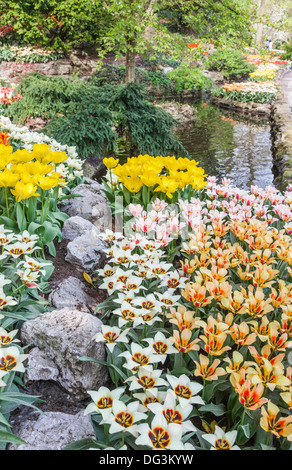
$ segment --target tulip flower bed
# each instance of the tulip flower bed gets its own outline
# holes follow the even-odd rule
[[[99,306],[103,313],[104,329],[91,340],[104,343],[107,350],[107,362],[113,387],[89,391],[92,400],[84,414],[90,414],[97,428],[98,441],[86,442],[90,448],[173,450],[210,449],[214,450],[291,449],[292,431],[291,337],[292,333],[291,297],[292,287],[292,187],[282,194],[273,187],[263,189],[252,187],[251,192],[232,187],[228,179],[219,184],[214,177],[209,177],[202,189],[195,189],[186,182],[172,194],[156,192],[149,179],[143,183],[142,188],[127,189],[131,196],[124,213],[125,218],[124,233],[106,232],[108,263],[96,273],[100,279],[99,288],[107,291],[108,299]],[[106,192],[114,191],[125,182],[125,175],[118,169],[118,178],[113,181],[114,162],[110,159],[104,161],[110,169],[105,188]],[[99,361],[94,358],[82,357],[84,361]],[[134,177],[144,174],[144,166]],[[164,160],[167,167],[172,159],[168,157]],[[164,158],[158,157],[157,162],[162,163]],[[130,159],[133,169],[135,159]]]
[[[20,63],[45,63],[51,60],[56,60],[63,57],[63,53],[55,51],[49,51],[45,49],[40,47],[25,46],[19,46],[15,45],[11,46],[5,45],[0,48],[0,61],[5,61],[9,62],[12,61]]]
[[[49,305],[43,296],[49,292],[47,282],[54,269],[52,263],[46,261],[44,248],[47,247],[51,255],[55,255],[54,239],[61,240],[61,225],[68,216],[58,210],[57,202],[70,195],[70,188],[82,181],[81,163],[77,156],[74,148],[63,146],[41,134],[31,132],[25,127],[19,128],[11,123],[9,119],[0,116],[0,242],[1,249],[0,260],[0,399],[1,403],[0,420],[0,448],[4,449],[7,443],[20,444],[24,442],[10,432],[9,413],[21,406],[32,406],[39,398],[21,392],[22,378],[25,368],[23,363],[27,357],[19,343],[18,334],[21,323],[35,318],[49,309]]]
[[[251,102],[260,103],[269,103],[275,100],[277,95],[278,90],[276,86],[269,81],[254,83],[256,82],[247,82],[227,84],[220,88],[213,91],[213,95],[216,97],[220,97],[240,102],[247,103]]]

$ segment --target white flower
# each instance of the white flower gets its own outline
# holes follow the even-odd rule
[[[138,309],[134,308],[129,302],[125,301],[123,301],[120,308],[113,310],[113,314],[117,315],[120,317],[118,322],[120,328],[130,322],[134,328],[135,327],[142,323],[143,319],[139,316]]]
[[[161,303],[162,308],[167,308],[171,306],[172,307],[178,305],[178,301],[180,300],[181,296],[179,295],[174,295],[175,289],[168,289],[166,292],[162,293],[157,292],[156,294],[158,297]]]
[[[10,332],[8,332],[2,327],[0,327],[0,346],[6,346],[12,343],[19,342],[21,341],[13,338],[15,337],[19,330],[14,330]]]
[[[174,347],[172,342],[168,339],[167,339],[163,333],[159,332],[157,332],[154,338],[146,338],[141,341],[145,342],[144,341],[148,343],[148,345],[152,347],[153,353],[159,355],[161,358],[163,362],[164,362],[167,356],[167,354],[174,354],[178,353],[178,350]]]
[[[28,355],[24,354],[21,354],[19,350],[16,346],[13,346],[5,348],[0,347],[0,371],[3,371],[8,372],[11,370],[21,372],[25,372],[25,368],[23,365],[23,361],[27,359]]]
[[[190,380],[187,375],[184,374],[179,377],[176,377],[172,375],[166,375],[167,380],[173,389],[182,407],[188,405],[189,403],[194,404],[205,404],[201,397],[195,396],[203,389],[202,385],[196,382]]]
[[[2,288],[0,288],[0,309],[2,309],[8,306],[12,306],[17,304],[17,302],[14,298],[10,296],[6,296],[6,294],[4,293]]]
[[[120,342],[122,343],[126,343],[130,340],[127,337],[127,333],[129,332],[129,328],[123,331],[122,332],[120,328],[114,326],[112,327],[104,325],[102,325],[102,332],[99,332],[94,335],[92,339],[96,341],[97,342],[104,342],[112,354],[114,348],[116,344]]]
[[[153,389],[145,389],[143,392],[139,393],[133,393],[133,397],[136,398],[147,408],[150,403],[162,403],[164,400],[166,396],[166,392],[162,391],[160,391],[156,388],[151,388]]]
[[[190,403],[183,407],[180,404],[176,405],[176,395],[172,390],[168,390],[163,404],[159,403],[149,403],[148,407],[155,415],[162,414],[168,423],[176,423],[181,425],[184,432],[192,431],[192,432],[197,430],[193,425],[190,420],[186,421],[187,417],[192,413],[193,407]]]
[[[165,380],[160,378],[162,371],[158,369],[153,371],[153,368],[150,364],[146,367],[139,367],[137,374],[137,376],[133,376],[127,379],[126,382],[131,382],[129,390],[136,390],[142,388],[145,390],[149,389],[153,389],[160,386],[166,386],[169,384]]]
[[[141,424],[137,426],[137,432],[141,435],[135,440],[136,445],[147,446],[155,450],[163,450],[167,449],[172,450],[184,450],[184,445],[182,441],[182,436],[183,428],[178,424],[172,423],[168,424],[166,420],[162,414],[158,414],[152,419],[151,427],[147,424]]]
[[[237,431],[236,430],[225,433],[220,427],[216,426],[215,425],[215,430],[214,434],[204,434],[201,436],[211,444],[211,450],[240,450],[240,448],[234,444],[236,440],[237,435]]]
[[[144,367],[154,363],[161,362],[161,358],[154,354],[151,347],[144,348],[136,343],[131,343],[131,351],[126,351],[120,354],[119,357],[124,357],[127,362],[122,366],[128,369],[132,370],[142,366]]]
[[[110,412],[112,407],[115,400],[119,400],[121,396],[125,389],[125,387],[121,387],[110,391],[107,387],[101,386],[98,391],[88,391],[88,393],[91,397],[94,403],[90,403],[86,408],[83,415],[94,413],[99,413],[104,415],[105,413]]]
[[[145,408],[137,401],[131,402],[127,405],[123,402],[118,400],[114,400],[112,408],[112,412],[104,417],[100,424],[110,424],[109,433],[111,434],[121,432],[129,432],[134,435],[137,435],[137,427],[136,422],[147,419],[147,414],[144,413]]]

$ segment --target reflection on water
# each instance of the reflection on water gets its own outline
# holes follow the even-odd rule
[[[227,114],[218,108],[207,104],[201,103],[195,106],[197,118],[190,123],[179,125],[175,133],[177,139],[179,139],[190,154],[190,158],[194,158],[205,170],[208,175],[231,178],[233,185],[243,189],[249,189],[252,184],[260,187],[273,186],[274,175],[273,170],[273,159],[271,150],[270,127],[267,121],[263,120],[247,121],[244,117]]]

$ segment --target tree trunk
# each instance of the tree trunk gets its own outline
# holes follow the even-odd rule
[[[257,14],[259,21],[258,25],[257,23],[256,38],[256,44],[261,47],[263,46],[263,28],[264,26],[262,22],[262,15],[265,13],[266,9],[266,0],[258,0],[258,5]]]
[[[136,56],[135,43],[133,41],[129,42],[129,43],[126,55],[126,83],[131,83],[135,81],[135,60]]]

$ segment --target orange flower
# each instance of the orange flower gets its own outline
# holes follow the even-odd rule
[[[200,353],[199,359],[200,357],[200,361],[199,363],[195,361],[194,361],[197,367],[194,373],[194,375],[198,377],[199,376],[208,381],[217,380],[219,376],[225,375],[227,373],[226,372],[222,367],[218,367],[220,363],[220,359],[215,359],[213,363],[209,366],[209,358],[201,354]]]
[[[261,398],[265,390],[264,386],[260,383],[256,385],[252,385],[251,381],[248,379],[246,379],[243,384],[236,383],[235,390],[239,395],[239,400],[242,405],[246,408],[252,410],[256,410],[261,406],[269,400],[266,398]]]
[[[208,354],[216,356],[220,356],[221,355],[225,352],[231,349],[229,346],[224,346],[224,343],[227,337],[227,334],[223,333],[217,335],[211,334],[207,336],[201,335],[200,338],[204,341],[205,345],[205,350]]]
[[[229,373],[237,372],[239,371],[244,360],[243,356],[237,351],[234,351],[232,356],[232,360],[228,357],[223,360],[228,363],[228,366],[226,366],[226,371]]]
[[[188,329],[184,329],[180,334],[176,329],[173,333],[173,336],[168,339],[173,342],[175,346],[180,352],[187,353],[192,350],[198,351],[200,348],[198,345],[199,340],[198,338],[190,342],[192,334],[192,331]]]
[[[212,296],[206,296],[207,290],[205,286],[197,282],[195,283],[191,282],[186,285],[186,286],[185,290],[182,290],[181,295],[187,300],[191,302],[192,302],[195,307],[205,307],[206,305],[210,304],[212,300]]]
[[[246,313],[253,317],[261,317],[272,311],[273,311],[273,307],[269,304],[273,301],[270,299],[265,300],[265,294],[262,288],[257,288],[254,293],[253,287],[249,285],[248,294],[245,289],[242,288],[242,293],[246,300],[240,313]]]
[[[223,297],[220,301],[221,306],[225,309],[228,310],[234,314],[237,314],[242,313],[242,309],[243,307],[242,305],[244,301],[244,297],[241,292],[237,291],[234,292],[234,293],[227,297]]]
[[[176,311],[176,309],[172,307],[170,309],[170,313],[165,316],[170,319],[170,323],[175,324],[181,332],[186,329],[193,330],[195,327],[195,322],[194,313],[195,312],[189,311],[183,306],[179,306]]]
[[[279,438],[282,436],[287,438],[290,441],[292,441],[292,417],[291,415],[285,418],[279,418],[277,421],[277,417],[280,411],[278,407],[270,401],[269,402],[267,407],[267,411],[264,406],[261,411],[262,415],[260,422],[260,425],[263,430],[272,434]]]
[[[249,334],[249,327],[247,323],[244,322],[239,325],[235,323],[231,326],[230,331],[230,335],[235,343],[241,346],[253,344],[256,341],[257,337],[256,333]]]
[[[189,260],[185,259],[183,263],[183,261],[180,261],[182,266],[182,270],[184,274],[189,275],[187,274],[192,274],[195,270],[197,266],[194,260],[191,260],[189,263]]]
[[[267,339],[268,343],[274,351],[284,351],[288,348],[292,346],[292,342],[288,342],[288,334],[286,333],[281,334],[281,332],[279,332],[279,328],[278,325],[274,322],[273,321],[270,325],[269,332]]]
[[[212,297],[216,300],[220,300],[224,298],[232,295],[232,287],[227,281],[223,281],[219,282],[218,280],[214,280],[212,281],[208,281],[206,282],[206,286],[210,293]]]
[[[255,365],[255,367],[247,367],[247,373],[252,383],[255,384],[261,383],[272,391],[277,387],[281,388],[290,385],[290,381],[284,374],[283,366],[281,362],[273,363],[266,358],[262,357],[262,365]]]

